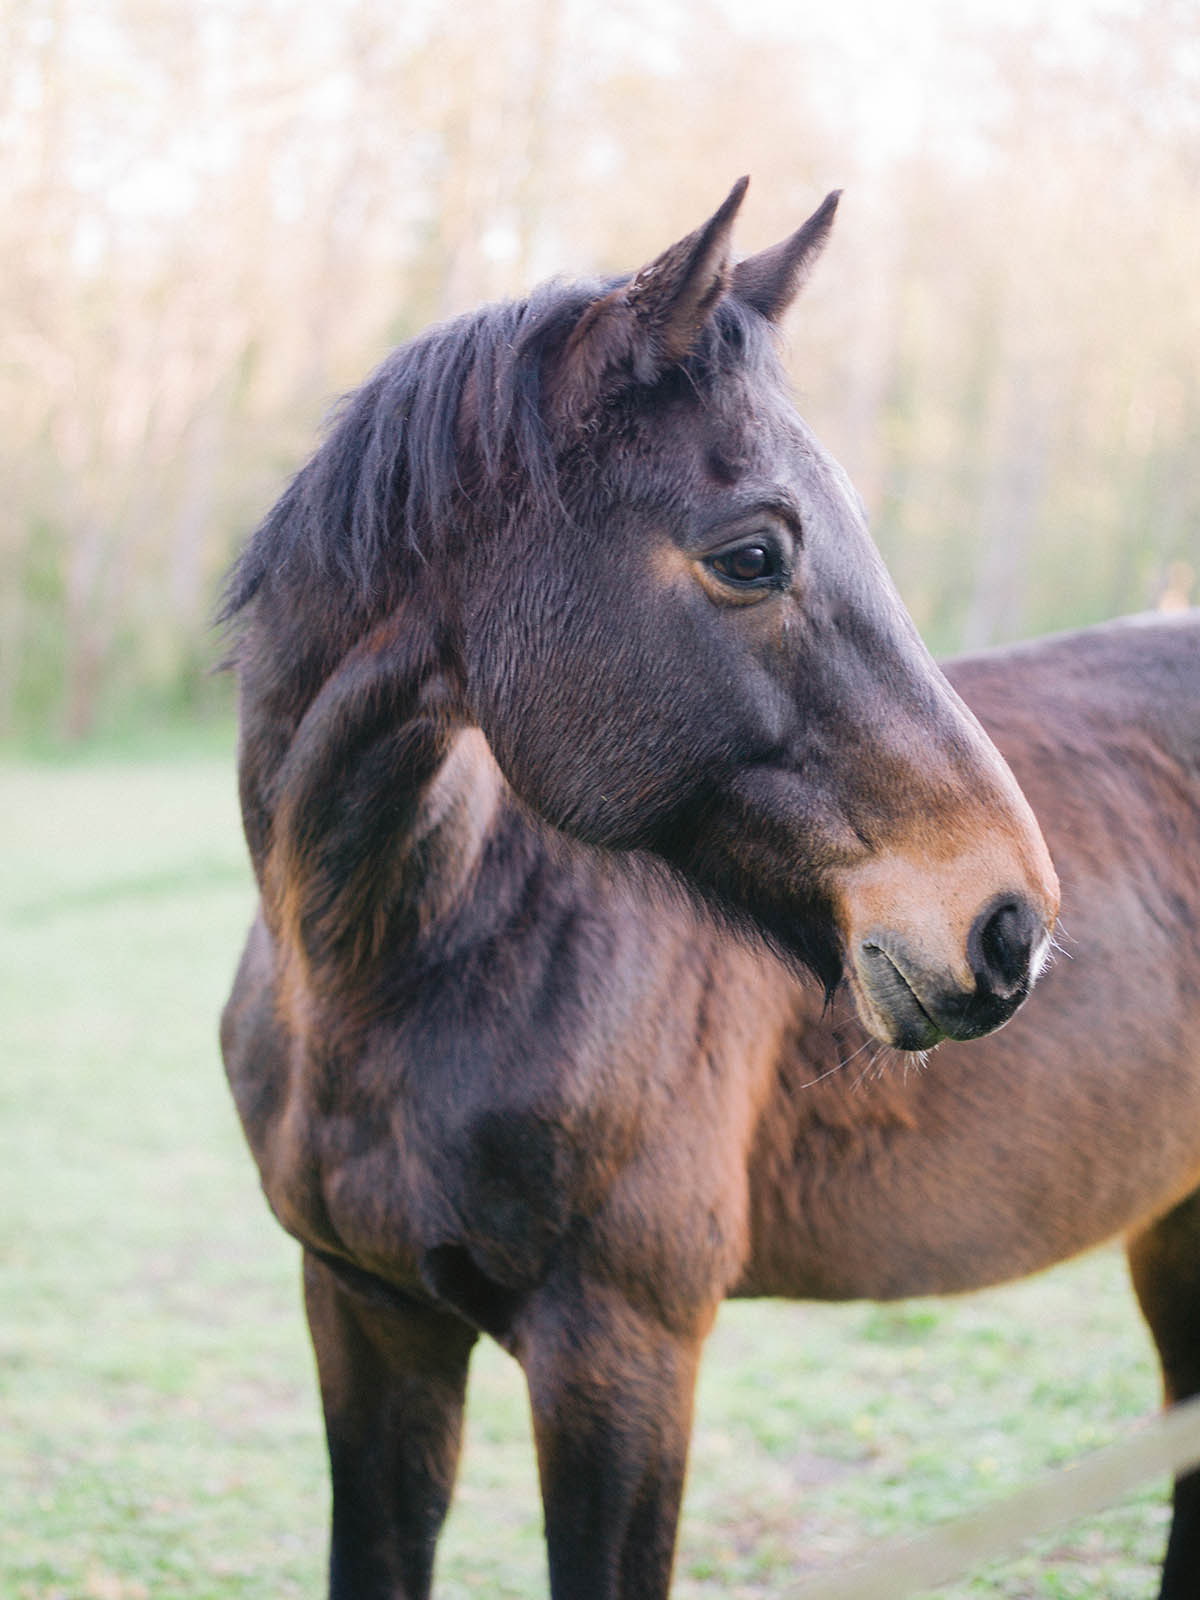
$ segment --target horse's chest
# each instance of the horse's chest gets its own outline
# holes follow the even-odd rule
[[[343,1063],[332,1084],[332,1103],[311,1106],[312,1145],[323,1206],[343,1246],[362,1258],[415,1256],[451,1243],[469,1248],[481,1269],[503,1284],[524,1286],[537,1280],[555,1243],[579,1216],[594,1212],[614,1175],[626,1161],[638,1114],[635,1102],[614,1092],[610,1070],[586,1028],[573,1044],[485,1024],[464,996],[459,1027],[433,1006],[378,1034],[358,1059]]]
[[[243,1111],[272,1205],[289,1230],[318,1249],[350,1255],[359,1265],[399,1283],[429,1282],[428,1262],[465,1259],[490,1282],[518,1292],[536,1285],[565,1254],[586,1257],[587,1270],[614,1272],[690,1300],[735,1274],[744,1243],[746,1148],[768,1047],[766,1026],[721,1023],[727,1011],[703,966],[689,960],[656,974],[645,950],[614,938],[590,964],[566,943],[545,960],[506,961],[504,982],[483,962],[457,971],[443,984],[421,984],[415,999],[344,1050],[332,1046],[339,1029],[314,1026],[305,1039],[277,1037],[279,1006],[256,1006],[274,1044],[246,1040],[239,1052],[254,1056],[275,1087],[259,1108],[242,1095]]]
[[[675,1032],[658,1042],[643,1028],[615,1028],[609,1015],[577,1012],[574,1028],[503,1026],[462,1002],[458,1027],[434,1007],[379,1036],[341,1082],[342,1105],[316,1119],[322,1204],[344,1248],[380,1271],[385,1263],[419,1273],[432,1252],[463,1251],[487,1281],[517,1292],[536,1286],[566,1248],[587,1255],[594,1271],[620,1259],[623,1272],[664,1283],[673,1276],[699,1283],[727,1276],[740,1248],[744,1207],[744,1140],[737,1132],[751,1115],[743,1075],[693,1060]]]

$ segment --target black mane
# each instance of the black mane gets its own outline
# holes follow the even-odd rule
[[[324,440],[264,519],[229,574],[217,620],[227,624],[254,599],[269,573],[314,581],[360,610],[375,613],[392,602],[401,551],[423,560],[435,547],[456,499],[498,500],[510,464],[518,462],[524,498],[561,512],[555,444],[543,407],[543,375],[548,354],[561,346],[586,307],[625,279],[567,285],[545,283],[525,300],[492,303],[432,328],[395,349],[364,384],[339,402]],[[732,297],[725,298],[683,371],[687,382],[700,393],[726,365],[766,354],[772,334],[764,319]],[[470,379],[470,407],[463,406]]]

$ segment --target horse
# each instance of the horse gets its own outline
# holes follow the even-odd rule
[[[1200,1394],[1200,880],[1200,614],[1199,610],[1178,617],[1129,619],[944,663],[945,672],[1004,754],[1040,820],[1062,882],[1061,951],[1022,1010],[1003,1031],[966,1048],[946,1040],[920,1072],[862,1071],[875,1047],[857,1020],[797,987],[788,1006],[779,980],[763,982],[781,1000],[792,1039],[776,1058],[773,1081],[743,1156],[750,1194],[747,1261],[733,1295],[876,1300],[973,1290],[1026,1275],[1123,1235],[1137,1298],[1158,1350],[1167,1402]],[[1162,1576],[1161,1600],[1187,1600],[1200,1592],[1200,1470],[1178,1478]]]
[[[747,187],[742,179],[711,218],[630,277],[544,286],[522,301],[484,307],[401,345],[354,395],[248,544],[229,579],[223,617],[237,628],[240,802],[260,900],[221,1025],[226,1071],[271,1210],[302,1245],[306,1309],[318,1366],[332,1481],[329,1591],[334,1600],[425,1597],[454,1477],[470,1350],[485,1333],[520,1361],[530,1392],[554,1600],[659,1600],[668,1593],[699,1353],[721,1299],[743,1281],[763,1202],[748,1180],[747,1154],[797,1041],[801,971],[827,996],[844,985],[869,1036],[905,1052],[985,1036],[1017,1012],[1046,961],[1060,890],[1043,837],[1009,767],[927,654],[870,541],[858,497],[793,408],[776,349],[777,328],[828,238],[837,194],[781,243],[734,264],[731,228]]]

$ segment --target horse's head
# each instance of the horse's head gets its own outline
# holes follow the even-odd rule
[[[457,421],[465,484],[477,503],[458,616],[468,704],[512,787],[535,812],[572,836],[610,848],[649,850],[707,895],[751,921],[831,984],[846,975],[867,1029],[903,1049],[981,1034],[1007,1020],[1035,979],[1057,908],[1057,882],[1035,819],[1001,757],[929,658],[870,541],[857,495],[793,409],[774,349],[774,329],[826,240],[837,201],[833,195],[790,240],[734,266],[729,237],[744,181],[710,221],[627,281],[574,297],[564,291],[520,332],[511,368],[475,363]],[[537,416],[546,433],[545,463],[515,425],[504,460],[477,437],[502,391],[510,418]]]
[[[733,266],[728,241],[743,182],[710,221],[629,280],[572,289],[549,285],[521,303],[487,307],[403,345],[346,404],[337,425],[258,530],[232,576],[226,614],[252,610],[242,647],[242,798],[248,836],[259,871],[280,834],[275,811],[305,793],[319,815],[306,817],[297,859],[339,819],[328,816],[344,762],[380,794],[374,834],[402,825],[386,786],[412,786],[464,722],[481,727],[510,786],[531,810],[576,840],[662,858],[691,886],[807,964],[831,987],[845,974],[870,1032],[907,1049],[983,1033],[1009,1017],[1034,979],[1058,904],[1054,874],[1032,814],[998,754],[931,661],[885,575],[851,487],[794,411],[774,348],[774,328],[826,240],[836,196],[780,246]],[[344,921],[378,877],[369,858],[329,847],[318,888]],[[343,871],[363,893],[346,896]]]

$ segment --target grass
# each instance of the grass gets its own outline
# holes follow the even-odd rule
[[[322,1435],[298,1291],[297,1251],[268,1216],[225,1091],[215,1043],[216,1019],[253,901],[235,816],[231,756],[173,751],[170,760],[114,758],[75,765],[0,765],[0,1432],[0,1600],[271,1600],[321,1593],[327,1498]],[[877,1306],[730,1305],[722,1315],[706,1358],[675,1588],[678,1598],[784,1596],[806,1576],[877,1540],[940,1520],[1119,1436],[1157,1404],[1155,1365],[1116,1254],[1107,1250],[1012,1288],[962,1299]],[[545,1595],[540,1520],[521,1374],[490,1346],[475,1361],[463,1476],[439,1561],[440,1597]],[[1159,1482],[1098,1518],[1060,1532],[1014,1560],[940,1592],[957,1600],[1139,1600],[1153,1593],[1167,1510]]]

